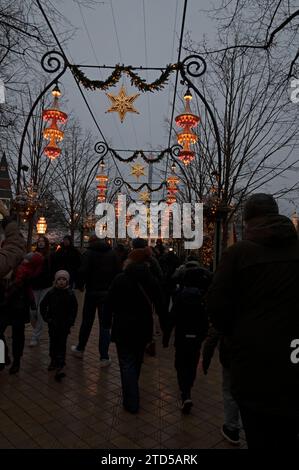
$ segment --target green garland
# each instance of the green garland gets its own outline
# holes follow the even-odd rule
[[[133,70],[133,66],[116,65],[114,70],[105,81],[88,79],[82,71],[75,65],[69,63],[69,68],[75,77],[86,89],[99,90],[107,90],[108,88],[116,85],[120,79],[123,73],[130,77],[131,81],[131,85],[136,87],[142,92],[152,92],[161,90],[168,80],[171,73],[178,70],[182,67],[181,63],[167,65],[165,70],[161,73],[160,77],[151,83],[146,83],[145,79],[140,78]]]
[[[109,151],[113,154],[115,158],[122,162],[129,163],[135,160],[140,156],[146,163],[155,163],[161,161],[166,154],[171,154],[171,148],[167,148],[169,149],[162,150],[160,154],[153,158],[148,158],[143,151],[144,150],[136,150],[131,156],[127,158],[123,158],[113,149],[109,149]]]

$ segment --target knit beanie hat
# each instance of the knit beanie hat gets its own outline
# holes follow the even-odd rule
[[[253,218],[270,215],[279,215],[279,209],[277,204],[275,200],[272,195],[262,193],[254,194],[248,198],[245,204],[243,213],[244,219],[246,222]]]
[[[151,250],[149,247],[144,247],[146,248],[140,248],[134,249],[129,253],[128,258],[131,262],[136,263],[143,263],[149,261],[152,255]]]
[[[57,281],[59,278],[63,278],[67,280],[67,284],[69,284],[70,278],[70,276],[68,272],[64,270],[60,270],[55,273],[54,285],[56,285]]]

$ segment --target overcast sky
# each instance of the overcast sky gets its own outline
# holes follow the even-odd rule
[[[69,42],[65,50],[70,61],[77,64],[99,64],[114,65],[118,63],[127,65],[161,67],[177,61],[178,49],[183,13],[184,0],[106,0],[91,8],[75,5],[72,0],[55,3],[76,29],[74,36]],[[127,114],[123,124],[119,120],[117,113],[105,113],[110,106],[110,102],[103,91],[84,91],[101,129],[109,144],[116,149],[162,149],[168,146],[169,129],[165,122],[171,115],[175,74],[173,74],[167,86],[159,92],[141,94],[133,104],[140,114]],[[188,0],[184,33],[189,32],[194,41],[200,42],[205,34],[210,45],[216,40],[216,23],[211,21],[207,11],[211,6],[211,0]],[[70,73],[68,71],[62,80],[64,93],[74,117],[78,117],[83,125],[94,133],[97,141],[101,139]],[[138,93],[137,89],[130,86],[130,81],[125,76],[116,87],[110,88],[108,92],[117,94],[123,83],[127,89],[128,94]],[[90,78],[106,79],[108,72],[94,69],[83,69]],[[148,81],[152,81],[160,75],[159,70],[139,73]],[[180,103],[177,98],[176,114],[182,111]],[[120,172],[126,172],[126,165],[119,163]],[[156,171],[153,181],[162,182]],[[287,208],[284,203],[284,209],[291,214],[294,206]],[[185,91],[179,83],[178,89],[182,96]],[[182,51],[182,60],[187,53]],[[60,36],[57,25],[53,25]],[[134,181],[134,178],[129,176],[129,180]],[[147,180],[141,178],[140,183]]]

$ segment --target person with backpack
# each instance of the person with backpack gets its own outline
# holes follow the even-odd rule
[[[175,297],[173,305],[169,315],[163,338],[163,346],[168,347],[170,337],[172,329],[175,328],[175,366],[177,373],[177,378],[181,396],[181,409],[184,414],[189,414],[193,403],[191,397],[191,390],[196,377],[196,372],[200,356],[201,347],[202,343],[206,336],[208,328],[208,317],[204,301],[204,295],[206,294],[207,286],[203,281],[201,268],[190,268],[185,271],[181,289]]]

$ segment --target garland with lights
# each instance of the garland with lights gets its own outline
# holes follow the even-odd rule
[[[145,154],[143,150],[136,150],[130,157],[126,158],[122,158],[115,150],[111,149],[109,149],[110,151],[114,156],[116,158],[120,161],[125,163],[128,162],[132,162],[138,158],[139,156],[147,163],[154,163],[159,162],[163,159],[166,154],[170,154],[172,153],[172,149],[170,148],[166,148],[168,149],[163,150],[160,154],[153,158],[148,158]]]
[[[134,192],[138,192],[144,188],[148,188],[146,189],[150,192],[156,192],[162,189],[167,183],[164,181],[156,188],[155,189],[151,187],[148,183],[144,183],[139,186],[140,187],[135,188],[128,183],[129,182],[124,181],[121,177],[118,177],[114,179],[114,185],[119,188],[123,186],[124,185],[132,191]]]
[[[77,65],[69,64],[69,68],[75,77],[86,89],[99,90],[106,90],[110,87],[115,86],[119,81],[122,75],[125,74],[131,79],[131,85],[136,87],[142,92],[152,92],[161,90],[167,82],[171,73],[177,71],[183,66],[179,63],[175,64],[169,64],[161,74],[160,77],[151,83],[146,83],[146,80],[141,78],[133,71],[135,67],[117,64],[113,71],[105,81],[99,80],[92,80],[87,77]],[[106,68],[100,66],[98,68]]]

